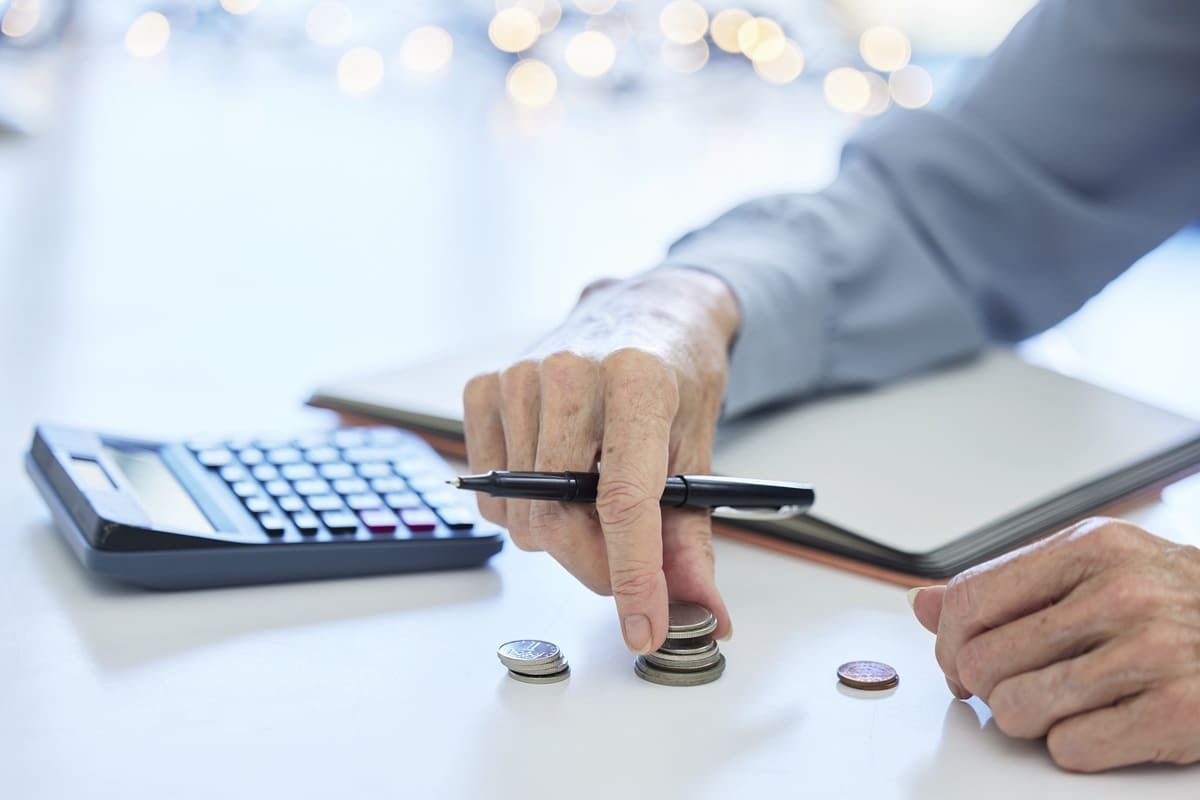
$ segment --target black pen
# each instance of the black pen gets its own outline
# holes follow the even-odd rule
[[[786,516],[801,513],[811,507],[815,499],[814,488],[807,484],[758,480],[706,475],[675,475],[667,478],[660,502],[670,507],[719,508],[755,511],[767,511]],[[506,471],[494,470],[485,474],[460,477],[447,482],[459,489],[483,492],[495,497],[567,502],[596,502],[599,473]]]

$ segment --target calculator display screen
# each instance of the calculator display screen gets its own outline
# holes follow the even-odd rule
[[[215,532],[213,526],[196,504],[186,489],[178,480],[154,450],[124,450],[106,446],[106,453],[117,466],[131,486],[134,494],[155,528],[164,528],[188,532],[205,533]]]

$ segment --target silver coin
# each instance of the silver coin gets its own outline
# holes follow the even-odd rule
[[[659,651],[648,653],[644,656],[645,660],[655,666],[666,669],[692,671],[706,669],[716,664],[722,657],[715,642],[709,651],[694,655],[680,655]]]
[[[541,665],[550,663],[561,657],[561,652],[558,646],[548,641],[528,639],[507,642],[501,645],[497,651],[498,658],[506,667],[519,669],[533,665]]]
[[[570,675],[569,667],[558,672],[544,675],[536,675],[524,674],[510,669],[508,675],[515,680],[530,684],[544,684],[560,682],[567,679]]]
[[[711,667],[705,670],[689,671],[679,671],[660,668],[650,663],[643,657],[639,657],[635,663],[635,673],[643,679],[656,684],[671,686],[694,686],[713,682],[722,676],[725,666],[724,656],[719,656],[717,662]]]
[[[695,603],[681,602],[670,602],[669,607],[669,621],[667,638],[674,639],[688,639],[711,635],[715,631],[717,624],[715,616],[707,609]]]
[[[568,664],[565,658],[559,657],[558,659],[543,665],[536,664],[532,665],[518,665],[509,667],[510,670],[518,672],[522,674],[535,676],[548,675],[560,672],[568,668]]]
[[[667,639],[661,647],[660,652],[682,655],[693,655],[707,652],[715,643],[709,636],[683,639]]]

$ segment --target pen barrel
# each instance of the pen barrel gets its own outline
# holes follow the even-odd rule
[[[685,487],[683,500],[671,504],[703,508],[730,507],[740,509],[767,509],[774,510],[787,506],[811,507],[815,499],[815,493],[811,486],[803,484],[710,476],[674,476],[668,480],[668,492],[671,487],[671,481],[679,480]]]

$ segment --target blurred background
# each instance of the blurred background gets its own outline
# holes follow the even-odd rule
[[[603,275],[627,275],[655,264],[671,241],[742,199],[768,192],[817,190],[834,176],[840,145],[856,126],[882,113],[944,102],[1032,4],[1026,0],[813,0],[745,2],[678,0],[490,0],[383,2],[370,0],[0,0],[0,301],[4,452],[16,453],[36,419],[152,434],[273,428],[313,422],[299,404],[317,383],[462,348],[501,329],[545,327],[562,317],[586,282]],[[1179,237],[1073,319],[1024,347],[1029,357],[1200,415],[1196,378],[1186,373],[1199,279],[1195,234]]]

